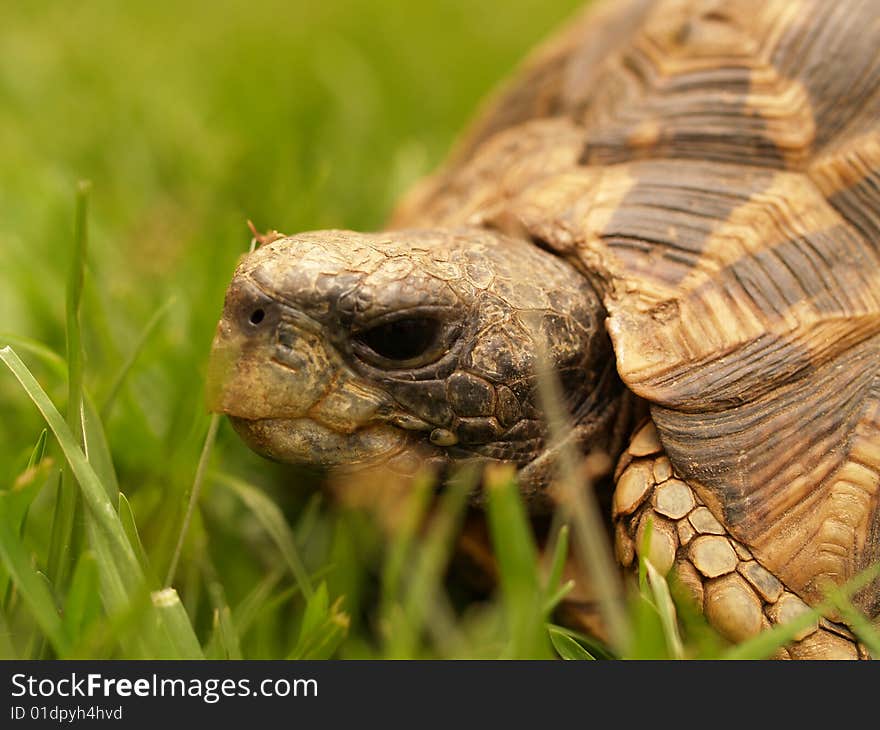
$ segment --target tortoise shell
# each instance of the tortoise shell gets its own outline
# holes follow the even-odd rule
[[[601,291],[620,376],[633,392],[650,402],[651,413],[670,461],[720,521],[790,588],[814,603],[828,580],[841,583],[880,559],[880,58],[880,4],[874,0],[633,0],[613,1],[590,10],[529,62],[519,77],[498,96],[459,145],[446,167],[407,197],[392,220],[392,227],[471,225],[514,227],[575,264]],[[869,616],[880,614],[880,589],[875,581],[857,599]]]

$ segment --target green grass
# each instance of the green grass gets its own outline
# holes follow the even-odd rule
[[[205,413],[203,394],[206,357],[231,271],[251,239],[245,221],[287,232],[332,227],[377,229],[404,188],[436,166],[481,99],[527,51],[579,4],[576,0],[454,0],[417,4],[370,0],[329,3],[89,0],[71,5],[38,0],[4,6],[0,43],[0,460],[0,656],[7,658],[100,657],[324,658],[329,657],[631,657],[722,656],[727,651],[695,612],[678,603],[679,626],[671,618],[674,589],[645,566],[643,586],[618,609],[618,636],[610,649],[552,623],[552,610],[570,587],[561,583],[561,558],[569,543],[568,527],[558,532],[548,571],[538,571],[535,543],[511,474],[500,470],[489,478],[489,521],[502,575],[495,595],[478,598],[446,575],[453,542],[464,516],[467,473],[440,497],[440,510],[429,509],[434,487],[423,474],[391,521],[327,498],[313,473],[268,463],[245,449],[225,422]],[[786,637],[779,633],[735,650],[740,657],[766,656]],[[573,512],[571,544],[590,545],[590,511]],[[865,642],[878,645],[867,625]]]

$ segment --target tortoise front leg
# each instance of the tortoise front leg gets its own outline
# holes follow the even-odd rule
[[[732,537],[687,483],[678,477],[661,447],[653,423],[649,422],[637,431],[616,467],[613,507],[615,553],[621,564],[631,570],[636,568],[645,530],[650,519],[653,523],[647,558],[658,571],[665,575],[673,571],[688,588],[710,623],[721,635],[734,642],[742,641],[777,623],[786,622],[808,609],[804,602],[758,562],[747,548]],[[777,658],[812,659],[849,659],[868,658],[867,652],[846,628],[823,618],[800,633],[796,641],[778,653]]]

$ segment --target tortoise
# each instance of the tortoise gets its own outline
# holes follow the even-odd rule
[[[593,5],[529,59],[517,77],[498,92],[441,169],[404,197],[385,230],[373,234],[336,230],[271,237],[238,265],[211,351],[212,410],[226,413],[247,444],[271,458],[352,468],[377,462],[404,473],[426,463],[442,468],[469,461],[513,463],[523,492],[536,515],[547,507],[558,450],[551,442],[536,390],[536,370],[543,356],[555,370],[570,421],[565,440],[585,454],[604,453],[617,463],[608,518],[619,562],[631,571],[649,518],[653,526],[648,558],[659,572],[675,571],[721,634],[736,642],[820,604],[828,587],[850,580],[880,560],[880,8],[877,0],[616,0]],[[806,627],[779,656],[797,658],[867,658],[842,618],[831,614]],[[873,621],[880,615],[880,584],[876,579],[858,592],[853,601]]]

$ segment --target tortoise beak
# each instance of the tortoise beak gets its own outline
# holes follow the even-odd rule
[[[218,324],[208,363],[205,394],[208,411],[227,415],[243,440],[259,453],[279,461],[333,465],[363,462],[395,455],[403,450],[409,434],[387,422],[388,394],[360,379],[346,364],[316,322],[295,307],[270,294],[254,278],[252,269],[236,273],[227,292],[223,315]]]
[[[296,315],[290,308],[265,294],[247,274],[235,278],[230,286],[223,315],[217,327],[209,360],[206,387],[206,399],[209,410],[248,420],[301,418],[306,416],[327,389],[328,384],[337,368],[332,351],[326,345],[320,333],[302,328],[290,320]]]
[[[228,413],[228,407],[226,403],[226,386],[230,381],[235,371],[235,366],[240,354],[240,348],[236,348],[231,341],[230,337],[223,331],[228,329],[222,320],[218,325],[209,356],[205,386],[205,398],[207,410],[212,413]]]

